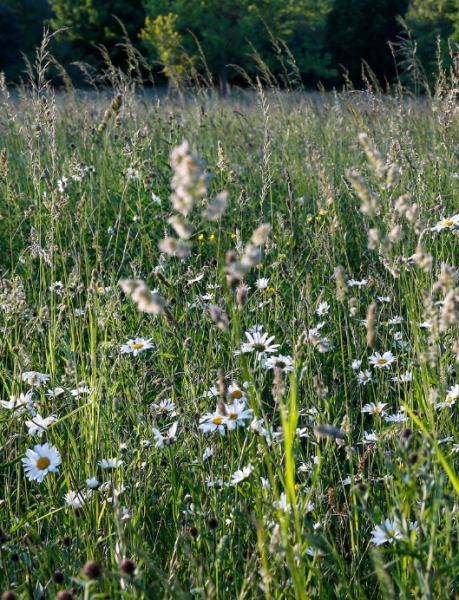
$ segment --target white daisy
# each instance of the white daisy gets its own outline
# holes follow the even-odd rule
[[[43,419],[38,413],[30,421],[26,421],[25,425],[29,428],[28,435],[36,435],[40,438],[46,429],[47,431],[48,426],[55,422],[57,419],[53,415]]]
[[[116,470],[118,468],[125,462],[116,458],[110,458],[108,459],[104,459],[102,460],[98,463],[101,468],[106,469],[112,469]]]
[[[386,414],[384,410],[383,410],[387,403],[384,403],[378,402],[377,406],[374,402],[367,404],[362,408],[362,413],[370,413],[374,415],[380,414],[382,415]]]
[[[120,347],[120,353],[122,354],[129,353],[133,353],[134,357],[135,357],[142,352],[146,350],[153,349],[154,345],[150,343],[152,338],[146,339],[141,337],[137,337],[133,340],[130,340],[125,344]]]
[[[225,422],[229,430],[235,429],[237,425],[244,427],[245,426],[244,419],[251,419],[252,417],[253,409],[246,409],[245,406],[246,406],[245,399],[239,400],[235,399],[231,405],[225,405],[226,411]]]
[[[30,386],[38,386],[42,384],[47,382],[51,377],[50,375],[40,373],[38,372],[32,371],[30,372],[24,372],[21,377],[23,382],[27,382]]]
[[[206,433],[213,432],[217,430],[223,437],[226,433],[225,427],[226,423],[225,415],[223,415],[218,409],[213,413],[208,413],[200,418],[200,422],[199,429],[203,430]]]
[[[71,395],[75,397],[75,398],[79,398],[81,396],[89,396],[92,392],[91,388],[86,385],[82,384],[84,385],[79,385],[76,389],[71,391]]]
[[[361,385],[365,385],[371,381],[371,372],[370,370],[366,370],[364,371],[360,371],[358,375],[357,376],[357,380]]]
[[[156,448],[163,448],[165,445],[168,446],[176,441],[176,435],[178,424],[177,420],[169,429],[166,435],[164,436],[155,428],[151,429],[156,439]]]
[[[73,508],[78,509],[84,508],[83,507],[86,499],[90,497],[90,491],[88,496],[82,492],[76,492],[72,490],[65,494],[65,500],[67,505]]]
[[[393,541],[402,537],[397,524],[395,520],[391,521],[388,517],[385,521],[381,522],[379,526],[377,525],[371,533],[373,537],[370,541],[378,546],[387,542],[392,543]]]
[[[176,406],[175,403],[174,404],[170,398],[169,399],[165,399],[161,400],[159,404],[152,403],[150,407],[154,407],[155,411],[156,412],[161,414],[164,415],[171,412],[170,416],[175,416],[175,413],[176,414],[174,410]]]
[[[152,191],[152,198],[153,202],[159,205],[160,207],[162,204],[162,200],[159,196],[155,195]]]
[[[131,179],[140,179],[140,173],[138,170],[131,167],[129,167],[126,172],[127,177],[128,177]]]
[[[434,408],[452,407],[455,403],[459,395],[459,384],[457,384],[447,392],[445,401],[436,404]]]
[[[272,344],[272,342],[275,338],[275,336],[269,337],[268,333],[261,334],[257,332],[253,333],[246,332],[246,336],[249,342],[241,342],[241,352],[246,353],[255,352],[261,357],[265,357],[266,353],[272,353],[276,351],[280,346],[280,344]]]
[[[438,222],[435,226],[431,228],[431,231],[438,231],[436,232],[446,229],[453,229],[458,225],[459,215],[455,215],[453,216],[448,218],[444,220]]]
[[[277,368],[285,372],[293,371],[294,367],[293,366],[294,362],[292,358],[288,356],[280,355],[276,357],[274,356],[270,357],[262,362],[262,367],[268,370]]]
[[[388,368],[392,363],[396,361],[396,357],[389,350],[382,355],[378,351],[373,355],[369,357],[370,364],[378,368]]]
[[[385,421],[388,422],[400,423],[409,421],[409,418],[403,413],[399,414],[393,415],[386,415],[384,418]]]
[[[353,370],[357,370],[361,367],[362,363],[362,360],[353,360],[352,365],[351,363],[351,367]]]
[[[50,389],[46,391],[46,394],[50,399],[61,396],[62,395],[65,393],[65,389],[60,387],[57,387],[52,390]]]
[[[50,291],[53,292],[60,294],[65,288],[64,284],[60,281],[56,281],[58,282],[54,282],[49,288]]]
[[[368,280],[364,279],[360,281],[354,280],[355,279],[351,279],[349,280],[348,281],[348,286],[358,286],[360,290],[361,288],[361,287],[366,285],[368,284]]]
[[[330,304],[329,306],[328,302],[324,302],[320,303],[316,311],[316,313],[320,316],[327,314],[329,314]]]
[[[26,458],[22,458],[24,469],[29,480],[35,480],[39,482],[42,482],[45,476],[50,472],[57,472],[61,461],[60,455],[56,447],[50,447],[48,443],[43,444],[45,445],[36,445],[33,450],[30,449],[26,450]]]
[[[256,280],[256,285],[259,290],[267,289],[269,284],[269,278],[260,278]]]
[[[410,371],[406,371],[406,373],[402,374],[398,377],[397,376],[393,378],[392,377],[392,381],[403,383],[405,382],[409,382],[413,380],[413,373]]]
[[[374,432],[367,433],[365,430],[364,434],[364,436],[362,439],[359,443],[359,444],[363,444],[374,443],[380,440]]]
[[[381,302],[387,302],[387,303],[391,301],[391,298],[389,297],[382,296],[378,296],[377,299]]]
[[[85,480],[87,486],[92,489],[96,489],[100,486],[100,482],[94,477]]]
[[[306,554],[312,557],[322,558],[327,555],[321,550],[315,548],[311,546],[306,549]]]
[[[204,278],[204,274],[201,274],[196,277],[196,278],[189,280],[187,280],[188,285],[190,285],[194,283],[198,283],[200,281]]]
[[[5,409],[10,410],[14,410],[13,416],[15,417],[24,412],[28,412],[32,417],[35,416],[35,411],[32,405],[32,399],[33,393],[30,389],[26,394],[21,393],[19,397],[11,396],[9,401],[0,401],[0,403]]]
[[[231,481],[231,485],[236,485],[249,477],[254,469],[253,465],[249,465],[245,467],[241,470],[236,471],[232,476]]]

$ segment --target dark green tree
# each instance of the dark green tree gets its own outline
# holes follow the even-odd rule
[[[298,63],[303,74],[314,77],[326,75],[327,57],[322,54],[322,38],[326,14],[331,4],[330,0],[144,0],[146,13],[152,23],[159,16],[165,16],[172,13],[178,16],[176,24],[178,33],[183,37],[185,47],[190,55],[198,51],[193,36],[198,40],[212,74],[220,80],[225,91],[228,74],[236,72],[228,69],[228,65],[235,64],[250,72],[255,64],[249,57],[255,49],[274,71],[279,66],[275,64],[274,54],[269,29],[274,37],[280,36],[287,44],[295,57],[299,59]]]
[[[382,84],[386,81],[392,82],[396,72],[394,59],[388,45],[389,41],[395,42],[403,32],[403,28],[397,20],[397,16],[404,16],[408,8],[409,0],[334,0],[333,10],[329,13],[325,32],[326,46],[332,57],[332,66],[337,68],[342,65],[348,70],[351,81],[358,87],[362,84],[361,72],[362,60],[367,62]]]
[[[19,67],[21,60],[20,48],[24,40],[24,36],[18,19],[11,8],[2,3],[0,7],[0,71],[4,71],[7,77],[11,78]]]
[[[54,29],[71,26],[71,30],[64,34],[70,42],[67,49],[66,60],[83,60],[96,65],[100,59],[100,52],[94,47],[101,44],[106,47],[113,61],[118,64],[123,61],[123,50],[117,45],[122,41],[123,31],[115,16],[122,21],[131,40],[138,41],[138,34],[145,21],[145,14],[141,0],[48,0],[55,15],[51,20],[51,24]]]

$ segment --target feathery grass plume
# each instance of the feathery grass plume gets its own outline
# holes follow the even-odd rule
[[[219,328],[224,331],[228,331],[229,320],[227,315],[223,313],[223,311],[217,306],[211,304],[209,307],[210,313],[213,320]]]
[[[386,169],[385,165],[381,158],[381,155],[375,147],[366,133],[362,132],[358,134],[358,138],[361,143],[368,158],[372,164],[375,169],[376,173],[380,178],[384,176]]]
[[[271,228],[271,224],[267,223],[264,223],[255,230],[252,235],[251,240],[255,246],[263,247],[266,243],[268,239]]]
[[[441,265],[441,270],[437,280],[433,285],[433,291],[441,290],[445,293],[452,288],[456,287],[458,284],[458,280],[456,270],[455,268],[443,262]]]
[[[7,152],[6,148],[5,148],[1,151],[0,156],[0,181],[3,181],[7,176],[9,171],[8,167]]]
[[[459,315],[456,304],[457,302],[454,290],[450,290],[447,294],[444,301],[441,311],[440,322],[439,326],[440,332],[447,331],[451,326],[455,325],[458,321]]]
[[[346,271],[342,265],[338,265],[338,266],[334,268],[334,277],[336,282],[337,292],[337,297],[339,301],[344,301],[349,290],[348,285],[348,279]]]
[[[164,312],[166,305],[165,300],[158,294],[151,292],[143,280],[121,280],[119,284],[123,291],[128,294],[131,294],[131,299],[136,303],[139,310],[145,312],[152,314],[159,314]]]
[[[211,221],[215,221],[221,218],[228,206],[228,197],[229,195],[227,191],[222,191],[213,198],[209,200],[205,209],[201,214],[203,218]]]
[[[195,229],[193,225],[189,221],[178,215],[174,215],[169,218],[167,222],[170,224],[178,236],[182,239],[187,239],[194,233]]]
[[[374,217],[374,211],[372,206],[370,203],[370,192],[366,186],[365,182],[359,175],[356,171],[346,170],[346,176],[355,191],[360,199],[363,203],[360,210],[365,214],[371,217]]]
[[[158,248],[163,252],[171,256],[176,256],[180,258],[186,258],[190,254],[192,246],[190,242],[178,240],[169,236],[159,241]]]
[[[189,143],[185,140],[182,144],[174,148],[171,154],[171,163],[174,170],[174,174],[172,178],[171,185],[174,192],[171,196],[171,201],[174,209],[186,216],[191,212],[195,200],[205,196],[209,179],[209,174],[204,170],[204,166],[196,152],[192,150]]]
[[[219,159],[217,165],[218,170],[221,172],[225,172],[229,170],[229,161],[224,151],[223,146],[220,140],[218,140],[218,155]]]
[[[366,337],[367,343],[372,349],[377,349],[377,336],[375,328],[376,320],[376,304],[372,303],[367,310],[367,320],[366,327],[367,333]]]
[[[117,116],[118,113],[122,105],[122,94],[118,93],[112,101],[110,107],[114,115]]]

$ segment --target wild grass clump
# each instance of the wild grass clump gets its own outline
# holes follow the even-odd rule
[[[135,70],[125,74],[107,67],[104,92],[77,93],[66,79],[67,91],[55,91],[45,74],[50,60],[45,39],[28,85],[11,95],[3,80],[0,113],[0,267],[1,447],[0,451],[1,585],[5,600],[20,598],[222,598],[450,599],[457,596],[458,419],[459,287],[457,275],[459,123],[455,101],[457,72],[440,73],[436,94],[420,101],[399,85],[385,94],[369,83],[366,91],[310,95],[253,82],[253,90],[222,101],[213,89],[199,89],[164,101],[142,92]]]

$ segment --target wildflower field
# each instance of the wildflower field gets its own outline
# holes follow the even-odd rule
[[[459,222],[459,117],[456,102],[459,68],[439,73],[435,91],[418,98],[400,84],[385,92],[369,80],[367,90],[309,94],[286,81],[282,92],[266,70],[249,88],[224,99],[203,80],[165,100],[144,89],[135,65],[125,74],[108,64],[95,91],[55,90],[46,69],[49,58],[45,41],[29,86],[12,91],[1,81],[0,126],[0,546],[0,585],[4,600],[56,598],[219,599],[447,599],[459,597],[458,508],[459,288],[457,273]]]

